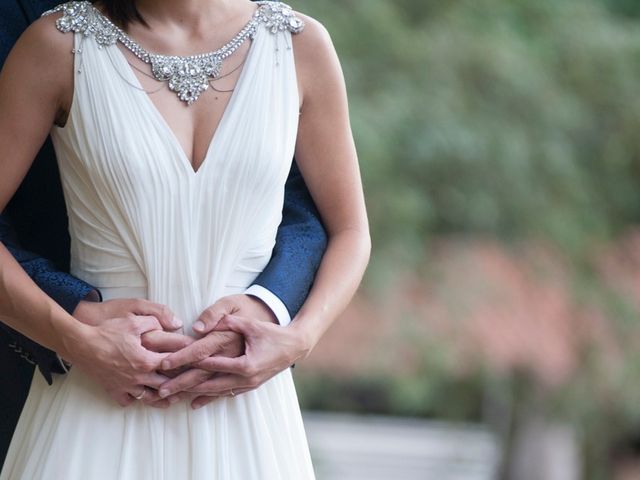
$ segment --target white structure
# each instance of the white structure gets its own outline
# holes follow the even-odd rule
[[[499,442],[487,428],[475,425],[373,416],[361,416],[305,412],[304,419],[318,480],[386,480],[391,479],[414,480],[496,480],[500,456]]]

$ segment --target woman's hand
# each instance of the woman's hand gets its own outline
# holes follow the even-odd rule
[[[175,367],[163,363],[161,372],[167,376],[167,381],[160,386],[160,392],[154,391],[148,396],[148,402],[153,402],[151,406],[164,407],[183,399],[193,399],[194,395],[188,391],[210,380],[213,374],[206,369],[196,368],[189,359],[202,357],[207,358],[211,355],[221,356],[223,358],[234,358],[244,353],[245,343],[242,335],[231,331],[216,331],[208,334],[199,340],[193,341],[189,345],[175,351],[174,355],[180,358],[188,358]]]
[[[167,357],[168,362],[163,364],[163,369],[169,370],[189,366],[198,367],[200,361],[210,358],[234,358],[245,354],[245,338],[242,333],[229,329],[219,328],[224,317],[231,314],[244,317],[255,323],[264,323],[279,328],[274,325],[278,321],[271,309],[260,300],[249,295],[240,294],[224,297],[203,311],[193,328],[201,337],[191,345]],[[161,396],[171,399],[179,392],[186,394],[193,392],[197,398],[205,392],[217,396],[218,390],[210,391],[206,388],[214,377],[214,372],[205,368],[193,368],[171,380],[161,387]]]
[[[134,298],[119,298],[103,301],[90,301],[84,300],[79,302],[73,313],[74,317],[85,324],[95,326],[100,324],[107,319],[123,317],[129,314],[138,315],[154,316],[159,322],[162,328],[166,331],[175,331],[183,326],[183,322],[175,316],[167,306],[149,301],[144,299]]]
[[[284,328],[269,322],[260,322],[234,315],[225,315],[217,325],[215,330],[228,330],[244,336],[245,354],[235,358],[220,356],[212,356],[204,359],[195,364],[198,368],[217,374],[209,379],[194,387],[187,389],[187,391],[198,395],[192,402],[193,408],[199,408],[219,396],[237,395],[255,389],[274,376],[289,367],[298,360],[307,356],[310,350],[309,343],[293,328]],[[180,354],[190,348],[188,347],[182,351],[167,357],[163,362],[163,366],[168,365],[173,368],[181,365]],[[161,390],[167,388],[162,385]]]
[[[138,395],[148,387],[156,389],[169,378],[158,373],[161,361],[169,354],[150,351],[142,345],[142,334],[163,330],[158,320],[152,316],[139,316],[130,314],[124,317],[107,319],[96,327],[84,327],[82,336],[67,340],[67,357],[74,365],[92,378],[117,402],[123,407],[132,403]]]

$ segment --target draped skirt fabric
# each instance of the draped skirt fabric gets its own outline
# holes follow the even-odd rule
[[[3,480],[69,479],[140,480],[185,479],[305,479],[313,477],[305,436],[290,371],[282,372],[257,390],[233,397],[219,399],[195,411],[186,403],[178,403],[166,409],[154,409],[137,402],[126,408],[119,407],[97,386],[77,369],[72,369],[68,375],[58,377],[50,387],[40,374],[36,374],[1,476]]]

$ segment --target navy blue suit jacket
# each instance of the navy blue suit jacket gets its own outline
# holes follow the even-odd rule
[[[38,286],[71,314],[79,302],[94,288],[69,274],[69,242],[67,219],[58,170],[51,142],[47,140],[22,184],[0,217],[0,239]],[[286,186],[282,222],[278,230],[276,243],[271,261],[254,282],[269,290],[282,300],[293,318],[306,298],[326,246],[326,235],[306,186],[294,161]],[[0,394],[0,410],[3,414],[0,423],[0,464],[4,459],[8,445],[27,394],[35,363],[48,382],[52,382],[52,373],[62,373],[56,354],[0,323],[0,375],[5,385]],[[0,66],[20,34],[43,12],[61,2],[56,0],[0,0]]]

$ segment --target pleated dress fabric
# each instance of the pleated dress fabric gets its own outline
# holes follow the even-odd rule
[[[285,183],[293,156],[298,124],[299,100],[290,31],[273,32],[261,23],[251,44],[237,84],[199,170],[195,173],[179,142],[144,91],[117,44],[99,48],[95,39],[74,32],[76,49],[74,97],[67,125],[51,129],[70,220],[72,273],[100,289],[105,298],[141,297],[167,305],[184,321],[187,332],[200,312],[224,295],[243,292],[269,261],[281,215]],[[244,480],[313,479],[314,475],[294,385],[288,369],[251,392],[217,400],[195,411],[184,401],[162,411],[136,403],[124,409],[77,369],[72,368],[69,374],[57,377],[50,387],[39,374],[34,375],[30,391],[1,474],[0,480]]]

